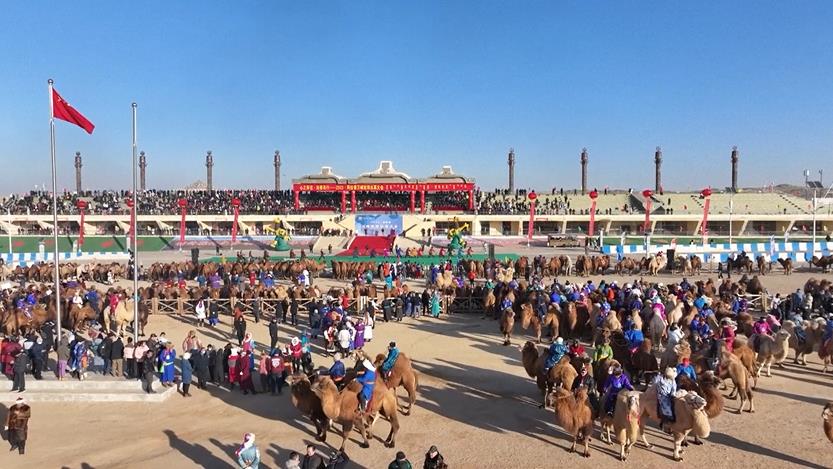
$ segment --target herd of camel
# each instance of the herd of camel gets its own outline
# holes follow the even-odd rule
[[[574,318],[576,308],[551,304],[542,321],[533,311],[534,296],[514,307],[520,310],[521,326],[540,342],[542,330],[553,336],[584,338],[597,345],[609,337],[614,357],[591,364],[587,358],[566,356],[549,371],[545,372],[546,350],[539,350],[534,342],[528,340],[521,349],[522,362],[527,374],[534,379],[543,398],[541,408],[553,404],[557,424],[574,437],[571,453],[579,443],[584,445],[583,456],[589,457],[589,443],[596,420],[601,425],[603,441],[611,445],[613,434],[620,447],[620,459],[625,460],[634,444],[640,440],[649,449],[644,430],[647,422],[658,422],[656,389],[650,378],[669,366],[673,367],[684,358],[690,359],[699,377],[695,383],[682,376],[674,404],[676,421],[669,426],[674,442],[673,458],[679,462],[690,435],[698,445],[710,432],[709,420],[721,414],[724,408],[724,398],[720,391],[726,380],[734,387],[729,399],[741,398],[736,413],[755,412],[753,394],[759,376],[771,377],[771,365],[781,366],[792,349],[796,364],[806,364],[806,354],[817,353],[822,360],[825,372],[833,359],[833,342],[822,343],[826,320],[819,318],[804,321],[805,341],[801,343],[795,337],[795,324],[789,320],[783,322],[782,327],[774,336],[755,336],[752,316],[741,312],[737,317],[737,334],[730,352],[722,338],[718,340],[716,358],[705,348],[693,352],[688,341],[690,323],[697,310],[691,303],[692,297],[680,302],[670,294],[666,307],[668,322],[652,312],[611,313],[601,324],[595,320],[600,311],[580,305],[578,319]],[[643,391],[623,391],[617,396],[614,414],[608,417],[599,406],[591,406],[587,388],[569,392],[583,367],[591,367],[597,388],[592,390],[600,394],[609,370],[620,365],[631,377],[635,386],[644,380],[646,387]],[[726,280],[717,292],[708,281],[699,283],[700,290],[711,297],[715,315],[710,321],[715,328],[724,317],[732,317],[724,293],[743,290],[747,286]],[[621,328],[626,315],[647,333],[645,341],[635,353],[630,350]],[[833,402],[825,407],[823,414],[825,435],[833,442]],[[668,325],[675,322],[685,333],[686,339],[672,345],[667,342]],[[808,294],[832,288],[829,280],[809,279],[804,288]],[[511,309],[501,313],[500,324],[504,333],[513,321],[514,313]],[[563,326],[565,320],[585,326],[577,329]],[[749,344],[754,336],[759,343],[757,353]],[[713,357],[718,359],[719,366],[716,370],[709,366]],[[643,318],[648,319],[643,329]]]

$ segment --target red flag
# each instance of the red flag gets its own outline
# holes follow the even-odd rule
[[[53,87],[52,91],[53,117],[76,125],[84,129],[88,134],[92,134],[95,126],[58,94],[58,93]]]

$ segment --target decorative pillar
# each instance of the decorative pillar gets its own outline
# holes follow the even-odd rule
[[[280,177],[281,163],[281,158],[280,153],[277,149],[274,154],[274,160],[273,164],[275,169],[274,180],[275,191],[281,191]]]
[[[644,199],[645,215],[645,219],[643,227],[643,232],[646,233],[649,231],[651,225],[650,220],[650,216],[652,208],[652,198],[654,193],[649,189],[645,189],[642,193]]]
[[[341,191],[341,195],[340,210],[342,214],[346,213],[346,191]]]
[[[205,163],[207,171],[206,183],[208,192],[213,190],[213,168],[214,164],[212,152],[209,150],[206,155],[206,161]]]
[[[296,210],[300,209],[300,204],[299,197],[300,193],[297,189],[293,188],[294,202],[294,209]]]
[[[527,238],[528,238],[527,242],[530,243],[532,239],[534,231],[535,208],[536,204],[537,195],[534,190],[528,194],[528,198],[530,202],[530,214],[528,226]]]
[[[589,193],[590,200],[591,198],[590,217],[588,230],[588,234],[590,237],[594,236],[595,230],[595,219],[598,193],[595,189]]]
[[[425,190],[421,190],[423,191],[420,191],[420,212],[421,214],[425,214]]]
[[[140,180],[140,190],[145,192],[146,188],[146,169],[147,165],[145,152],[141,150],[139,158]]]
[[[588,157],[587,149],[583,148],[581,152],[580,158],[581,170],[581,191],[582,195],[586,195],[587,185],[587,166],[589,158]]]
[[[508,164],[509,168],[508,179],[508,189],[510,193],[514,193],[514,172],[515,156],[513,148],[510,148],[508,156]]]
[[[731,188],[733,193],[737,193],[738,189],[737,180],[738,162],[739,158],[739,153],[737,149],[737,146],[733,146],[731,154]]]
[[[77,151],[75,154],[74,162],[75,172],[76,192],[81,192],[82,188],[81,176],[82,160],[81,154]]]
[[[468,210],[470,211],[474,211],[474,192],[471,188],[468,191]]]
[[[356,193],[353,189],[353,191],[350,191],[351,195],[351,210],[353,214],[357,213],[357,210]]]
[[[410,191],[410,201],[409,210],[411,214],[415,213],[415,191],[411,190],[413,191]]]
[[[80,214],[79,228],[78,247],[79,245],[79,252],[84,243],[85,227],[85,211],[87,207],[87,202],[82,199],[77,199],[76,205],[78,209]]]
[[[662,192],[661,173],[662,156],[662,152],[660,147],[656,147],[655,156],[655,192],[660,193]]]

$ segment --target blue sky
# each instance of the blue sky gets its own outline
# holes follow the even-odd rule
[[[729,153],[733,144],[741,150],[740,185],[802,181],[802,168],[833,170],[833,2],[620,2],[393,1],[121,2],[13,2],[5,5],[0,19],[0,192],[23,191],[50,181],[46,79],[52,77],[63,96],[97,125],[94,135],[58,122],[59,187],[73,187],[73,152],[84,154],[84,187],[127,188],[130,184],[130,102],[139,103],[139,147],[149,155],[148,186],[156,188],[180,187],[204,177],[204,154],[209,148],[215,154],[214,187],[267,188],[272,186],[272,154],[281,149],[285,181],[328,165],[347,177],[374,168],[385,158],[413,176],[431,175],[447,163],[489,189],[506,184],[506,152],[514,146],[517,156],[516,184],[529,187],[578,186],[580,148],[590,149],[590,185],[639,188],[653,185],[653,149],[659,144],[664,150],[664,184],[667,190],[726,186],[729,182]]]

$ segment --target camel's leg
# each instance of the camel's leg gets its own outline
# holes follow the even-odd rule
[[[766,363],[767,367],[767,377],[772,377],[771,371],[771,367],[774,360],[773,356],[772,358],[771,356],[767,361]]]
[[[584,455],[585,459],[590,457],[589,446],[590,438],[590,434],[585,434],[584,437]]]
[[[674,450],[673,459],[678,462],[683,460],[682,456],[681,439],[677,436],[675,434],[674,441]]]
[[[571,447],[569,448],[568,452],[572,453],[576,451],[575,450],[577,444],[578,434],[575,434],[573,438],[573,441]]]
[[[697,445],[701,445],[704,443],[698,438],[700,437],[695,436],[693,442],[692,440],[692,444]]]
[[[646,417],[643,414],[643,417],[640,421],[640,434],[642,442],[646,448],[652,448],[652,445],[648,443],[648,442],[645,435],[644,429],[645,425],[644,422]]]

